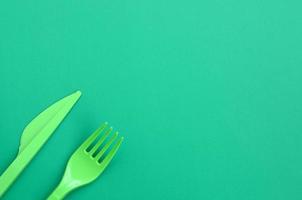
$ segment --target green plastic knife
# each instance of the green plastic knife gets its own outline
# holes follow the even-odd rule
[[[40,114],[27,125],[22,134],[18,154],[16,158],[1,176],[0,179],[0,199],[14,181],[23,170],[37,153],[45,143],[69,112],[80,97],[82,92],[78,91],[60,100],[49,107]]]

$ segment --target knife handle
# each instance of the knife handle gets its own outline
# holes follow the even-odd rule
[[[26,156],[21,157],[23,158],[23,159],[18,155],[17,157],[11,164],[4,172],[0,177],[0,199],[6,191],[16,179],[26,166],[28,162],[31,158]]]
[[[41,130],[39,135],[37,135],[25,149],[20,153],[18,155],[16,158],[7,169],[0,178],[0,199],[3,195],[12,184],[19,175],[30,162],[36,154],[41,148],[48,139],[49,138],[51,133],[56,129],[57,125],[52,121],[51,120],[48,124],[52,125],[55,124],[55,125],[50,127],[50,128],[45,127]]]
[[[55,129],[56,128],[52,128],[48,129],[42,129],[41,134],[34,138],[30,144],[20,153],[18,155],[16,158],[6,170],[0,177],[0,199],[3,195],[12,184],[19,175],[30,162],[38,151],[39,151],[44,144],[46,142],[50,135],[46,135],[43,131],[52,133]]]

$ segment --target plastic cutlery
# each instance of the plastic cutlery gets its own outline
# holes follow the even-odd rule
[[[44,111],[31,121],[24,130],[22,134],[18,154],[16,158],[1,176],[0,179],[0,199],[12,184],[41,148],[59,125],[63,120],[77,101],[81,95],[81,91],[78,91],[62,99],[51,106]]]
[[[57,187],[48,198],[48,200],[58,200],[62,199],[70,192],[75,189],[79,187],[87,184],[95,180],[104,170],[108,165],[116,153],[120,146],[123,140],[123,136],[118,139],[118,135],[117,131],[106,143],[105,141],[108,136],[112,130],[111,127],[106,130],[107,124],[106,122],[92,134],[74,153],[69,160],[66,168],[65,173],[60,183]],[[109,151],[104,157],[104,155],[115,141],[115,144]],[[98,139],[99,135],[104,132],[104,134]],[[104,144],[102,148],[100,150],[100,145]]]

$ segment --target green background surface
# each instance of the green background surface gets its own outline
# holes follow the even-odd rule
[[[68,158],[77,147],[101,122],[107,121],[126,138],[124,143],[108,169],[96,182],[71,194],[67,199],[131,200],[135,199],[158,200],[181,199],[226,200],[302,200],[302,36],[302,2],[297,0],[253,1],[181,0],[151,1],[127,0],[87,0],[83,1],[39,0],[21,1],[0,1],[0,160],[0,172],[4,171],[16,155],[22,131],[29,121],[50,104],[78,89],[83,92],[82,98],[68,117],[11,188],[3,199],[8,200],[25,199],[44,200],[61,178]]]

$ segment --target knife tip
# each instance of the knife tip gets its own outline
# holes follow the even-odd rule
[[[79,90],[74,93],[78,96],[81,96],[82,94],[83,93]]]

